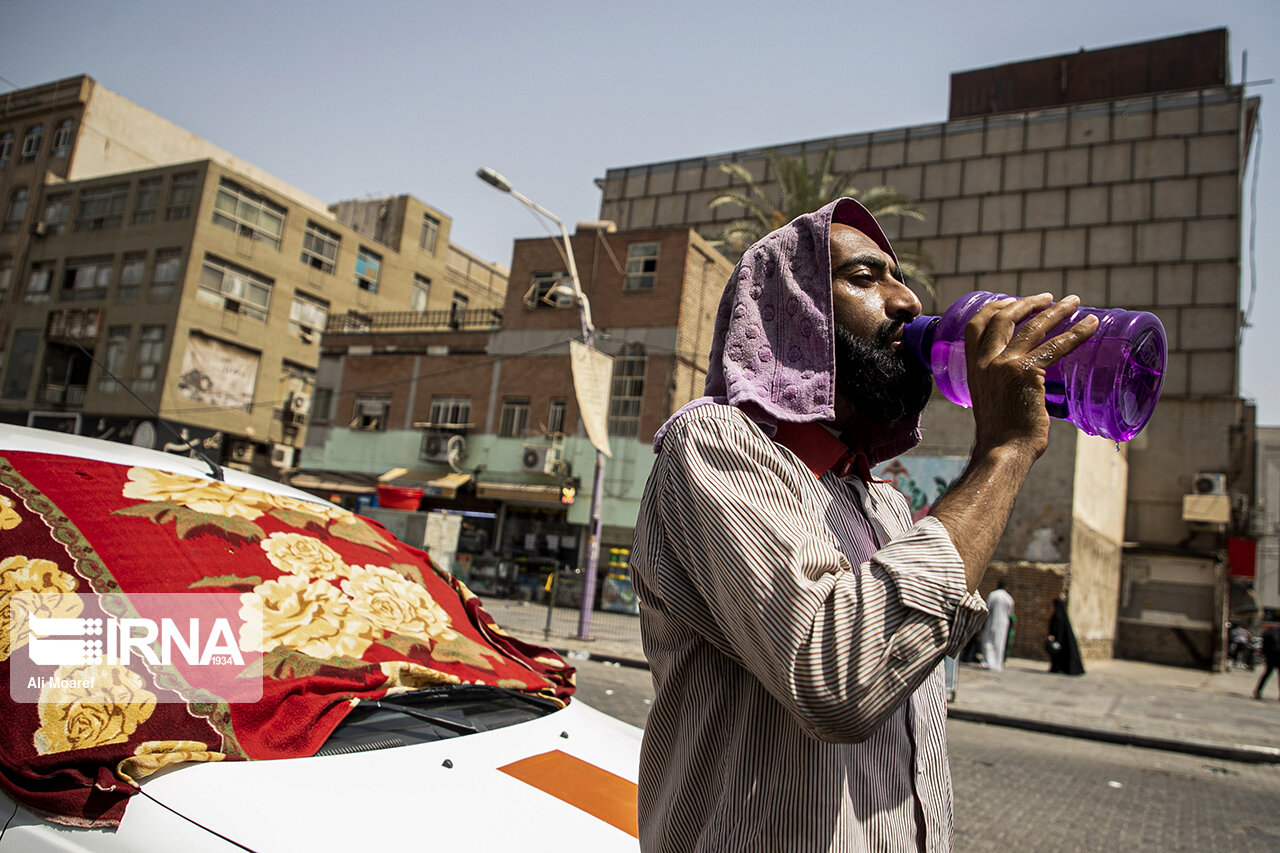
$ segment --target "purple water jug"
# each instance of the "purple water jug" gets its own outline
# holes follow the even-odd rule
[[[1046,408],[1051,417],[1070,421],[1087,434],[1103,436],[1118,442],[1130,440],[1146,425],[1158,402],[1167,360],[1167,339],[1162,324],[1153,313],[1120,309],[1100,309],[1081,306],[1045,336],[1055,336],[1090,314],[1097,316],[1100,324],[1092,337],[1046,370]],[[964,329],[969,320],[988,302],[1009,297],[980,290],[957,300],[941,317],[921,316],[909,323],[905,331],[906,349],[930,369],[940,392],[949,400],[964,407],[972,405],[966,379]]]

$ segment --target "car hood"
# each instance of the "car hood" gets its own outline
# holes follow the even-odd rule
[[[516,843],[523,851],[636,851],[636,791],[640,730],[576,701],[564,709],[526,723],[434,743],[341,755],[269,761],[204,764],[184,767],[145,782],[142,794],[203,828],[253,850],[393,848],[400,843],[441,848],[453,842],[472,850],[509,849]],[[128,834],[131,815],[126,814],[119,831]]]

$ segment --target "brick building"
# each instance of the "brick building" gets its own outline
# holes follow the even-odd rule
[[[468,580],[478,593],[540,598],[551,569],[580,570],[585,560],[595,454],[583,428],[569,360],[569,340],[579,336],[579,314],[555,287],[569,278],[560,239],[516,240],[501,327],[487,333],[407,328],[393,316],[331,317],[317,374],[318,391],[305,453],[306,466],[291,482],[318,493],[365,503],[378,490],[384,506],[365,509],[407,539],[430,544],[432,557]],[[621,563],[630,547],[641,493],[652,463],[651,436],[673,411],[702,392],[718,299],[732,266],[703,239],[685,227],[615,230],[612,223],[581,223],[571,239],[582,288],[593,309],[596,347],[614,358],[608,417],[610,451],[603,478],[600,592],[603,606],[635,607]],[[572,503],[563,503],[566,482],[575,489]]]
[[[969,291],[1078,293],[1085,304],[1155,311],[1168,332],[1170,353],[1161,404],[1142,435],[1118,449],[1055,422],[1051,449],[1032,474],[998,552],[988,583],[1007,573],[1021,620],[1015,654],[1037,654],[1053,595],[1069,587],[1071,615],[1086,654],[1206,666],[1220,660],[1226,599],[1225,538],[1240,529],[1253,493],[1253,406],[1239,395],[1241,183],[1261,102],[1229,79],[1227,32],[1216,30],[1132,45],[1073,53],[951,75],[951,114],[945,122],[782,144],[771,150],[816,159],[833,142],[837,171],[857,166],[856,187],[889,185],[917,200],[928,219],[883,223],[896,246],[921,248],[932,256],[938,292],[934,313]],[[730,184],[719,163],[738,161],[768,190],[775,185],[762,148],[607,170],[600,215],[627,229],[683,224],[712,239],[741,211],[706,206]],[[938,399],[926,414],[926,443],[899,462],[897,477],[927,505],[937,479],[956,474],[973,435],[969,414]]]

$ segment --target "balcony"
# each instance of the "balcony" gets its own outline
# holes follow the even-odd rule
[[[70,385],[47,383],[39,386],[37,390],[37,400],[38,404],[78,408],[83,406],[85,397],[86,385]]]
[[[367,334],[398,331],[493,331],[501,328],[502,314],[499,309],[473,309],[460,311],[442,310],[422,312],[411,311],[363,313],[350,311],[341,315],[329,315],[325,329],[326,333],[343,334]]]

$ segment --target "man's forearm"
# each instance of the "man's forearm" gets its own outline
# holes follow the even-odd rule
[[[962,475],[933,507],[931,514],[945,527],[964,563],[967,587],[971,591],[976,590],[1011,515],[1016,498],[1036,458],[1034,452],[1007,446],[975,455]]]

